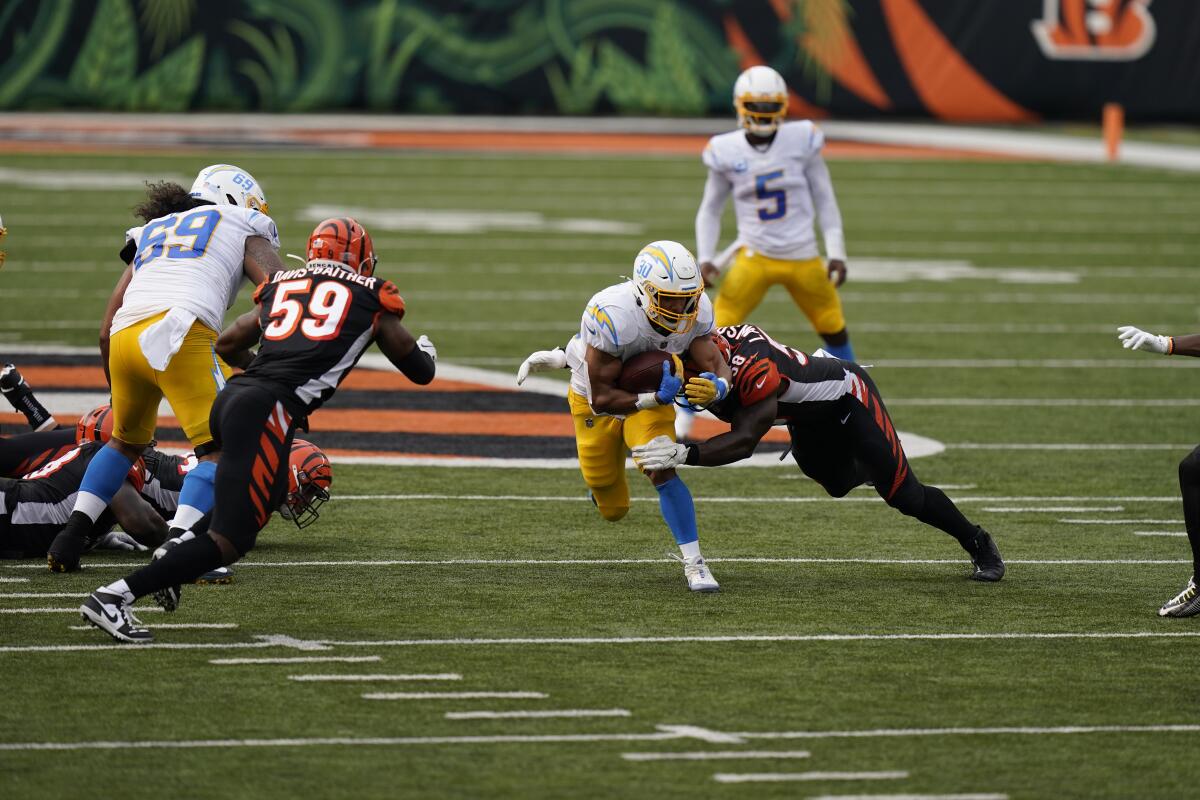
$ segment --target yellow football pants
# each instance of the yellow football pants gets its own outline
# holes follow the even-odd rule
[[[116,332],[110,339],[109,363],[115,438],[133,445],[149,444],[155,433],[159,403],[164,395],[185,434],[194,447],[210,442],[209,413],[217,394],[231,373],[230,369],[215,353],[216,333],[198,321],[193,323],[182,344],[163,371],[154,370],[148,363],[138,342],[138,337],[144,329],[161,319],[166,314],[159,314]]]
[[[738,253],[732,266],[723,278],[714,304],[715,324],[719,327],[744,323],[762,300],[770,287],[777,284],[783,285],[818,334],[833,334],[842,331],[846,326],[839,295],[829,277],[823,260],[819,258],[802,261],[776,259],[742,248]]]
[[[578,455],[582,475],[602,516],[609,521],[618,521],[626,515],[631,505],[625,467],[627,449],[647,443],[661,434],[674,439],[674,406],[670,404],[655,408],[639,410],[622,419],[594,413],[585,398],[569,390],[568,399],[574,424]]]

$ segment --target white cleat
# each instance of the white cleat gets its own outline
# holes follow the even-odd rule
[[[1162,606],[1158,612],[1159,616],[1182,617],[1188,617],[1200,614],[1200,595],[1193,575],[1187,583],[1181,592]]]
[[[79,609],[84,620],[107,633],[118,641],[129,643],[148,643],[153,640],[153,636],[132,613],[131,608],[120,595],[112,593],[101,587],[91,594]]]
[[[718,583],[713,576],[702,556],[697,556],[693,558],[684,558],[673,553],[668,553],[668,556],[682,563],[689,589],[694,592],[718,592],[720,588]]]

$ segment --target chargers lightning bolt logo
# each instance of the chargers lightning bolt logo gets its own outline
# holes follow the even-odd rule
[[[607,333],[615,346],[620,344],[615,326],[613,321],[605,308],[594,305],[588,307],[587,313],[595,323],[597,328]]]

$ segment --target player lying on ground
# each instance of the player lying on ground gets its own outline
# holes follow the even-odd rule
[[[217,351],[227,362],[246,370],[231,379],[218,396],[211,414],[213,439],[223,451],[215,476],[216,500],[208,533],[184,541],[144,568],[95,591],[80,608],[84,618],[122,642],[148,642],[153,636],[129,614],[135,599],[151,594],[167,611],[177,608],[181,585],[218,566],[232,564],[254,548],[257,536],[288,491],[288,464],[296,428],[307,429],[307,417],[332,396],[371,342],[377,342],[384,355],[413,382],[426,385],[434,378],[436,350],[426,336],[416,341],[401,322],[406,307],[394,284],[373,275],[377,260],[368,233],[352,218],[322,220],[310,236],[305,267],[276,274],[254,293],[257,308],[238,318],[217,340]],[[256,355],[249,349],[262,340]]]
[[[607,288],[592,297],[583,315],[579,333],[566,348],[532,353],[519,368],[517,383],[522,383],[529,372],[569,366],[572,372],[568,400],[574,424],[580,468],[593,500],[603,518],[614,523],[628,514],[630,500],[625,468],[626,450],[658,438],[671,439],[674,433],[674,401],[683,381],[665,370],[658,391],[635,394],[618,387],[623,361],[643,352],[687,353],[703,372],[687,389],[703,407],[727,393],[731,372],[709,337],[713,327],[712,305],[703,292],[703,282],[691,253],[679,243],[658,240],[642,248],[634,261],[634,278]],[[682,480],[670,469],[646,474],[659,494],[660,510],[679,547],[689,589],[706,592],[720,589],[701,555],[692,495]]]
[[[1196,578],[1200,573],[1200,445],[1189,453],[1181,462],[1178,469],[1186,532],[1191,547],[1193,562],[1193,573],[1179,593],[1162,605],[1158,612],[1160,616],[1188,617],[1200,614],[1200,593],[1197,589]],[[1147,351],[1167,355],[1180,355],[1200,357],[1200,334],[1173,337],[1151,334],[1132,326],[1118,327],[1120,341],[1126,349]]]
[[[244,277],[257,285],[283,267],[277,253],[278,235],[260,187],[248,172],[230,165],[214,165],[201,170],[189,191],[174,183],[149,185],[147,201],[135,211],[147,224],[129,230],[122,256],[129,264],[113,293],[104,319],[112,323],[101,336],[102,359],[110,379],[115,426],[112,439],[90,464],[68,525],[51,546],[47,560],[52,573],[77,570],[84,536],[119,486],[121,477],[154,437],[160,400],[166,398],[201,463],[187,475],[172,529],[182,533],[212,508],[216,453],[209,425],[210,408],[231,371],[213,349],[226,310],[233,302]]]
[[[971,580],[999,582],[1006,567],[991,536],[969,521],[940,489],[920,483],[909,465],[899,438],[872,379],[857,364],[831,357],[814,357],[776,342],[755,325],[721,327],[714,338],[732,367],[733,389],[725,399],[710,406],[708,410],[732,426],[730,431],[698,444],[681,445],[664,436],[633,449],[634,460],[646,471],[671,470],[680,465],[719,466],[749,457],[773,425],[786,424],[791,437],[791,452],[801,470],[834,497],[841,497],[857,486],[869,482],[888,505],[952,536],[970,555],[973,565]]]

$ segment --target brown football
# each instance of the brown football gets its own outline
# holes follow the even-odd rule
[[[648,351],[632,356],[623,363],[622,370],[618,379],[618,387],[628,392],[639,393],[655,391],[659,388],[663,374],[662,365],[664,361],[670,364],[670,371],[674,374],[675,364],[669,353],[661,351]]]

